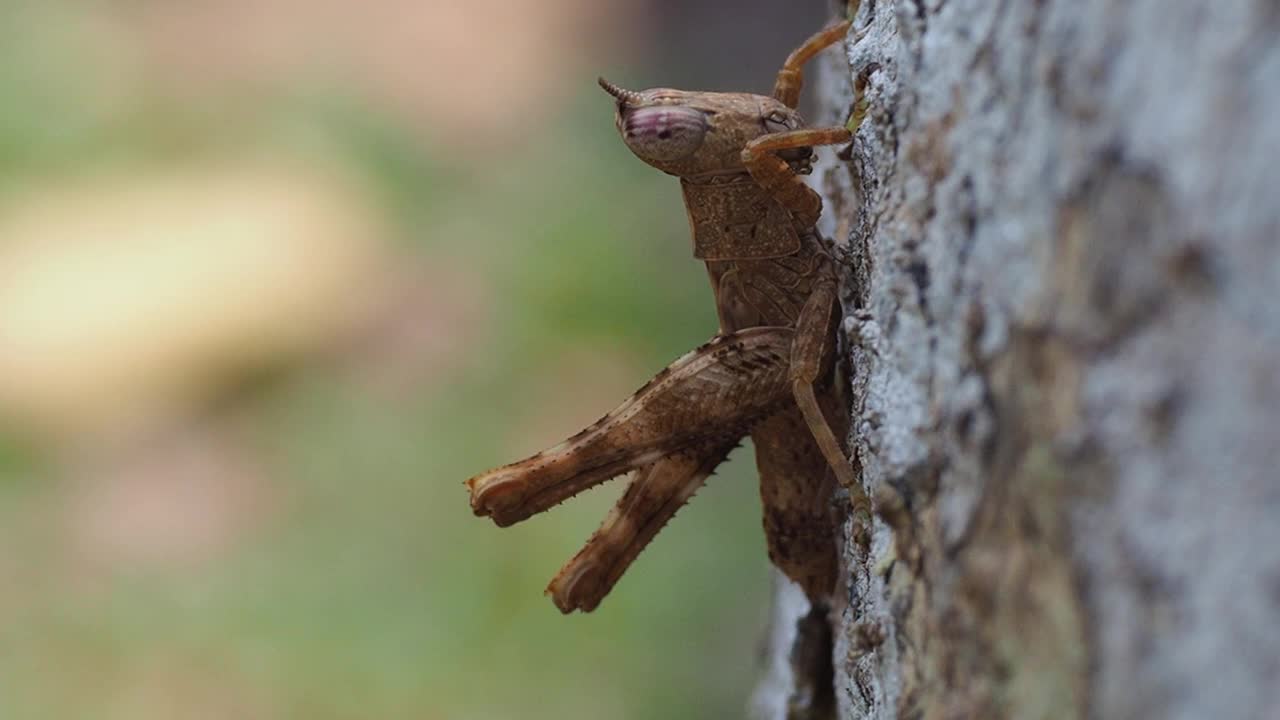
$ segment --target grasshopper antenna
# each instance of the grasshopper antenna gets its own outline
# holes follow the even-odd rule
[[[608,81],[602,77],[598,77],[598,83],[601,88],[614,97],[622,104],[632,106],[642,104],[643,98],[639,92],[624,89]]]

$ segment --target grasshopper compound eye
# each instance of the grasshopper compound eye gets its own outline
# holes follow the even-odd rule
[[[620,110],[621,128],[624,140],[634,153],[645,160],[662,161],[678,160],[693,154],[702,144],[707,128],[706,116],[699,110],[682,106],[660,105],[640,108],[624,108]]]
[[[707,130],[706,114],[698,110],[676,104],[651,104],[642,93],[624,89],[600,77],[598,81],[602,89],[617,100],[618,126],[626,143],[640,159],[659,162],[679,160],[693,154],[701,145]]]

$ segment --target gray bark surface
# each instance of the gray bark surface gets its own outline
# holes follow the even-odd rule
[[[826,125],[844,121],[860,88],[867,112],[847,162],[832,160],[815,175],[827,199],[826,232],[850,251],[844,340],[851,363],[855,421],[851,444],[879,513],[869,548],[848,541],[843,558],[847,584],[836,601],[835,686],[841,718],[1280,718],[1280,229],[1280,4],[1272,0],[863,0],[843,56],[833,51],[818,88]],[[777,718],[781,706],[762,691],[757,713]],[[778,612],[803,613],[791,597]]]

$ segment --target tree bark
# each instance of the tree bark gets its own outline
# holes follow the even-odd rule
[[[818,86],[826,125],[866,111],[850,151],[815,174],[827,200],[826,231],[848,250],[844,338],[852,372],[854,429],[850,443],[878,512],[869,547],[846,541],[843,587],[833,607],[835,694],[840,718],[1266,718],[1280,714],[1280,306],[1280,4],[1275,0],[863,0],[843,54],[832,52]],[[784,591],[773,652],[787,653],[787,627],[808,609]],[[776,657],[775,690],[759,693],[757,715],[786,716],[776,683],[789,681]]]

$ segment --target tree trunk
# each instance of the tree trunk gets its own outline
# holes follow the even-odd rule
[[[815,175],[827,199],[826,232],[848,247],[844,340],[851,365],[855,420],[851,446],[878,512],[869,548],[848,540],[843,557],[847,583],[834,602],[834,688],[840,718],[1280,718],[1280,309],[1280,4],[1273,0],[862,0],[844,55],[833,51],[815,91],[823,98],[823,125],[866,111],[847,161],[833,160]],[[773,636],[778,672],[757,698],[759,716],[785,717],[789,631],[808,606],[784,589]]]

